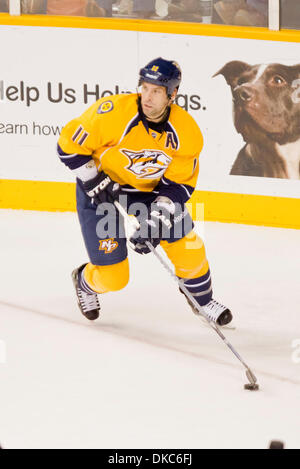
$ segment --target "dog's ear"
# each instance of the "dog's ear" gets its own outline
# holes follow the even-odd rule
[[[292,67],[295,72],[300,76],[300,64],[296,64],[298,65],[295,65]]]
[[[244,62],[240,61],[232,61],[230,62],[229,62],[217,72],[212,76],[214,77],[219,75],[223,75],[227,82],[227,84],[234,88],[236,86],[236,82],[239,76],[244,72],[251,69],[252,67],[248,64]]]

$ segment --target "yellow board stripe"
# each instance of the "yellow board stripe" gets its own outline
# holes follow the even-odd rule
[[[280,197],[203,191],[195,191],[191,199],[192,213],[194,219],[198,218],[202,211],[197,209],[197,204],[204,204],[204,220],[209,221],[229,222],[300,229],[300,199]],[[75,194],[75,183],[16,180],[10,180],[2,179],[0,183],[0,208],[49,211],[76,211]]]
[[[191,200],[193,203],[193,217],[195,220],[195,211],[197,203],[204,203],[204,217],[206,221],[215,221],[240,223],[258,225],[292,228],[300,229],[300,199],[294,198],[255,195],[245,194],[199,191],[195,191]]]
[[[121,30],[151,32],[191,35],[198,35],[220,37],[224,37],[265,40],[295,42],[300,42],[300,31],[294,30],[288,30],[272,31],[267,28],[207,24],[195,23],[177,22],[158,20],[148,20],[117,18],[90,18],[61,16],[31,15],[11,16],[8,14],[0,14],[0,24],[4,25],[23,26],[52,27],[95,29]]]
[[[2,179],[0,182],[0,208],[6,208],[30,210],[59,211],[76,211],[75,196],[75,183],[54,182],[21,180],[12,180]]]

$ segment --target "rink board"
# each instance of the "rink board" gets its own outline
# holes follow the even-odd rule
[[[271,32],[263,28],[248,28],[138,20],[66,18],[40,16],[23,16],[15,19],[7,15],[0,15],[1,28],[0,33],[1,42],[10,46],[3,49],[0,82],[0,97],[2,112],[0,123],[1,158],[0,181],[0,207],[39,210],[75,210],[74,177],[57,159],[55,147],[61,129],[66,122],[79,115],[99,97],[119,93],[135,92],[138,69],[155,56],[177,59],[183,70],[183,80],[179,93],[177,104],[189,111],[196,120],[204,135],[204,148],[200,157],[200,174],[193,200],[195,214],[197,202],[204,203],[204,217],[209,220],[292,227],[300,228],[299,202],[300,179],[296,177],[284,179],[243,175],[231,175],[230,171],[239,152],[245,143],[234,127],[231,92],[223,76],[212,77],[227,63],[236,59],[250,64],[271,63],[275,62],[290,65],[299,64],[298,44],[300,33],[296,31]],[[300,99],[299,87],[295,89],[295,97]]]
[[[256,195],[202,191],[196,190],[188,204],[194,220],[229,222],[300,229],[300,200],[296,198],[273,197]],[[76,211],[75,190],[75,183],[37,181],[0,180],[0,208],[6,208],[30,210],[57,211]]]

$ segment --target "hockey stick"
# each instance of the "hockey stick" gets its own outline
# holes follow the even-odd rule
[[[249,367],[243,359],[231,344],[220,330],[216,323],[208,318],[202,308],[189,291],[184,284],[184,280],[179,280],[178,278],[149,241],[146,241],[145,244],[168,272],[175,281],[186,296],[193,305],[198,313],[200,315],[204,318],[215,331],[231,351],[242,364],[246,370],[246,375],[248,379],[250,384],[245,385],[246,389],[254,390],[258,390],[257,378]],[[125,210],[120,204],[119,202],[115,201],[114,204],[124,219],[128,219],[130,217]],[[131,222],[135,229],[139,229],[139,224],[136,218],[132,218]]]

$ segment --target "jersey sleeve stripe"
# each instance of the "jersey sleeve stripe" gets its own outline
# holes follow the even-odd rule
[[[58,144],[57,147],[57,152],[60,159],[64,164],[72,170],[76,169],[84,165],[93,159],[91,155],[70,154],[66,154],[61,148]]]
[[[73,142],[75,142],[78,137],[83,130],[83,126],[82,128],[81,124],[75,132],[71,139],[72,139]]]
[[[191,194],[188,190],[188,187],[191,187],[186,185],[181,184],[180,186],[185,190],[188,196],[188,198],[190,198],[192,194],[194,189],[192,187],[192,191]]]
[[[156,187],[159,191],[159,195],[169,197],[173,202],[177,202],[183,204],[189,200],[194,190],[193,187],[186,184],[180,184],[170,180],[164,176]]]

